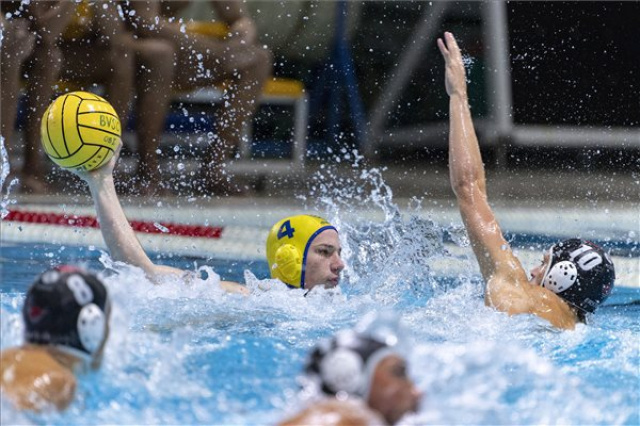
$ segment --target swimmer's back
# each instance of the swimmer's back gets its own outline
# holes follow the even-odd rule
[[[36,346],[27,346],[7,349],[0,354],[0,386],[3,396],[14,403],[17,408],[40,411],[52,406],[61,411],[68,406],[74,397],[76,386],[76,379],[72,372],[63,366],[50,355],[47,351]]]

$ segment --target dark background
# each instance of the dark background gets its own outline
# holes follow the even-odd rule
[[[640,123],[640,2],[557,2],[547,1],[525,2],[508,2],[508,11],[513,117],[514,124],[610,126],[637,127]],[[367,115],[396,67],[400,55],[429,2],[363,2],[357,27],[349,41],[355,64],[359,90]],[[446,121],[448,116],[448,99],[445,92],[443,63],[435,42],[430,43],[401,98],[388,116],[387,129]],[[474,118],[485,116],[489,107],[486,94],[490,89],[485,82],[485,48],[481,39],[488,23],[482,21],[481,2],[455,2],[443,18],[438,34],[448,30],[455,34],[465,55],[474,59],[468,70],[470,101]],[[513,165],[524,163],[549,167],[563,166],[571,157],[575,166],[631,167],[640,170],[640,141],[624,147],[585,146],[578,155],[575,148],[541,148],[513,147],[507,139],[504,144]],[[309,146],[320,156],[327,146],[337,148],[346,144],[357,147],[358,143],[352,136],[353,126],[344,97],[338,107],[343,109],[341,128],[346,136],[337,142],[326,139],[326,104],[312,112]],[[384,161],[429,160],[437,164],[446,162],[446,143],[439,146],[415,143],[380,151]],[[328,89],[316,84],[323,65],[312,66],[297,64],[284,58],[275,72],[304,80],[313,99]],[[483,147],[484,155],[492,162],[493,148]]]
[[[602,126],[639,126],[640,120],[640,2],[509,2],[509,15],[514,115],[515,123],[538,124],[588,124]]]

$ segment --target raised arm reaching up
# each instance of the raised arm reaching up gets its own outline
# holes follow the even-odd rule
[[[462,218],[472,241],[472,245],[480,266],[483,277],[487,280],[495,273],[496,265],[495,259],[503,253],[502,246],[506,244],[487,200],[484,166],[482,160],[468,102],[466,76],[461,54],[456,42],[451,33],[445,33],[446,42],[438,38],[438,45],[445,59],[446,69],[446,89],[450,98],[449,169],[452,188],[457,198]]]
[[[611,265],[611,274],[614,267],[601,249],[591,243],[578,241],[576,248],[572,244],[577,240],[570,240],[553,246],[549,255],[545,256],[543,265],[533,270],[531,282],[518,258],[513,253],[503,234],[487,199],[484,168],[469,108],[465,70],[460,50],[452,34],[448,32],[436,42],[445,60],[446,72],[446,89],[450,99],[449,169],[452,188],[456,196],[460,212],[482,275],[486,283],[485,294],[485,304],[512,315],[525,313],[534,314],[549,321],[553,325],[562,328],[572,329],[579,320],[581,311],[590,312],[605,298],[614,282],[612,277],[593,279],[585,276],[595,271],[594,267]],[[568,287],[557,285],[559,272],[555,270],[557,264],[570,261],[577,272]],[[600,263],[587,266],[578,260],[585,253],[590,253],[599,258]],[[585,302],[590,300],[582,289],[593,287],[592,299],[597,299],[592,306]],[[574,288],[568,293],[569,286]]]

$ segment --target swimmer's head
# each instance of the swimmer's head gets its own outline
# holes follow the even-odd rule
[[[344,268],[344,264],[340,258],[340,244],[336,228],[323,218],[310,215],[296,215],[281,220],[272,227],[267,239],[266,246],[267,259],[272,278],[277,278],[291,287],[309,289],[318,284],[333,286],[338,284],[340,271]]]
[[[579,239],[570,239],[551,246],[549,253],[549,258],[540,284],[557,294],[582,314],[594,312],[599,305],[607,299],[614,285],[615,277],[614,266],[608,254],[601,248],[593,243]]]
[[[108,336],[108,320],[110,312],[110,303],[106,288],[96,275],[72,266],[61,266],[45,272],[38,277],[28,290],[23,309],[23,316],[25,324],[25,338],[28,343],[51,345],[88,361],[94,361],[101,356],[102,349]]]
[[[320,342],[312,352],[305,367],[305,382],[312,385],[326,395],[340,398],[349,397],[357,397],[362,399],[373,409],[380,413],[389,424],[395,424],[405,413],[416,411],[421,396],[407,375],[406,361],[394,346],[372,337],[349,330],[340,332],[332,339]]]

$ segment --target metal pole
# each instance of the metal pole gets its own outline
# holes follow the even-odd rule
[[[397,66],[378,99],[372,109],[370,131],[371,139],[363,152],[368,159],[373,155],[375,148],[383,132],[390,112],[403,91],[420,61],[424,59],[424,54],[427,44],[434,42],[439,25],[449,5],[446,1],[433,2],[431,7],[425,7],[421,20],[409,41],[407,46],[402,53]]]

